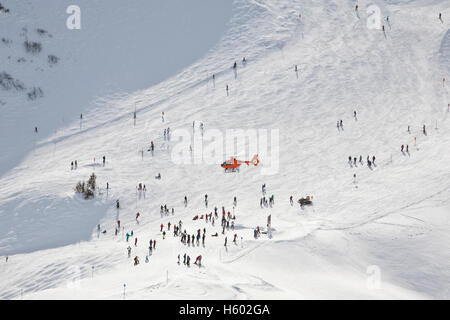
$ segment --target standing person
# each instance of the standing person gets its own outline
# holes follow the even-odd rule
[[[103,165],[105,165],[106,159],[105,155],[104,157],[103,155]]]
[[[130,258],[131,252],[131,248],[129,245],[127,248],[128,256],[128,258]]]
[[[154,240],[153,243],[153,248],[156,249],[156,240]]]
[[[162,232],[164,226],[161,222],[160,228],[160,232]]]
[[[374,155],[372,158],[372,162],[375,166],[375,161],[376,157]]]
[[[229,87],[227,83],[226,88],[227,97],[229,94]]]
[[[227,237],[225,237],[224,244],[225,248],[227,245]]]
[[[137,246],[137,244],[138,238],[136,236],[134,245]]]
[[[290,205],[293,206],[293,197],[291,194],[290,199]]]

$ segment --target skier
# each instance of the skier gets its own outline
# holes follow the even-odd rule
[[[227,244],[227,237],[225,237],[224,245],[226,248]]]
[[[227,97],[229,93],[229,87],[227,83],[226,87]]]
[[[104,157],[103,155],[103,165],[105,165],[106,159],[105,155]]]
[[[233,67],[233,69],[236,69],[237,68],[237,64],[235,60]]]
[[[188,203],[187,196],[184,197],[184,203],[186,207]]]
[[[409,153],[409,145],[407,145],[406,148],[406,152]]]
[[[129,233],[127,231],[126,238],[127,243],[129,241],[129,237],[130,237]]]
[[[77,160],[75,160],[75,169],[77,169]]]
[[[120,229],[120,220],[117,220],[118,229]]]
[[[153,243],[153,248],[156,249],[156,240],[154,240]]]
[[[140,218],[140,213],[138,213],[140,212],[136,213],[136,221],[138,221],[139,216]]]
[[[139,264],[139,261],[138,256],[135,256],[134,260],[134,264],[135,266]]]
[[[137,244],[138,238],[136,236],[134,245],[137,246]]]
[[[34,133],[38,133],[38,128],[36,126],[34,131],[36,132]]]
[[[200,268],[201,266],[201,261],[202,257],[200,254],[196,259],[194,263],[195,264],[199,266]]]
[[[375,159],[376,159],[374,155],[372,158],[372,162],[375,166]]]
[[[178,254],[178,261],[177,263],[179,266],[180,262],[180,254]]]
[[[163,241],[165,238],[166,232],[164,230],[163,235]]]
[[[116,208],[118,209],[120,207],[119,203],[119,199],[117,199],[116,202]]]
[[[293,197],[291,194],[290,199],[290,205],[293,206]]]
[[[128,256],[128,258],[130,258],[131,252],[131,248],[129,245],[127,248]]]
[[[235,207],[237,204],[237,198],[235,195],[234,198],[233,203]]]
[[[186,259],[187,257],[186,253],[184,253],[183,258],[183,264],[187,265],[186,264]]]
[[[424,123],[423,128],[423,134],[426,135],[426,126]]]
[[[401,148],[401,152],[405,151],[404,150],[404,145],[402,145]]]

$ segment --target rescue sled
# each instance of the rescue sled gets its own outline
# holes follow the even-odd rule
[[[306,205],[312,205],[312,196],[310,197],[311,196],[307,196],[304,198],[300,198],[298,201],[298,202],[300,205],[302,207]]]

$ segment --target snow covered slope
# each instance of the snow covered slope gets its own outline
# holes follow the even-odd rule
[[[450,4],[446,1],[358,1],[359,11],[355,11],[355,1],[235,0],[228,28],[216,46],[173,77],[144,90],[134,91],[113,78],[111,82],[126,93],[111,96],[101,91],[79,122],[78,110],[60,124],[55,134],[37,135],[33,149],[2,140],[2,144],[26,156],[11,169],[7,163],[0,181],[0,254],[9,254],[9,261],[0,265],[0,298],[122,298],[124,282],[127,298],[145,299],[194,298],[198,299],[313,298],[449,298],[450,268],[450,202],[450,151],[449,87],[442,79],[449,78],[450,45],[449,28]],[[224,174],[218,163],[177,164],[173,162],[177,130],[193,131],[192,122],[204,122],[205,134],[217,129],[225,135],[227,129],[279,129],[279,157],[273,153],[261,157],[260,167],[244,166],[238,174]],[[186,247],[170,231],[163,241],[159,225],[181,221],[190,234],[207,227],[206,246]],[[221,228],[192,217],[211,212],[215,206],[231,211],[236,196],[236,230],[221,236]],[[86,179],[95,171],[101,189],[96,199],[85,201],[74,195],[75,182]],[[137,267],[127,255],[124,234],[132,230],[139,243],[131,252],[142,260]],[[369,4],[378,8],[386,30],[368,28]],[[252,238],[255,226],[265,227],[268,214],[272,215],[273,237]],[[203,255],[203,267],[177,265],[177,256],[186,252],[193,258]],[[307,194],[314,194],[314,206],[302,208],[288,204],[291,194],[296,199]],[[349,165],[347,156],[376,156],[376,166]],[[276,198],[273,208],[260,208],[261,184]],[[275,158],[280,160],[276,174],[266,175],[261,169]],[[144,262],[149,239],[157,239],[157,246],[148,264]],[[175,215],[161,217],[159,207],[164,204],[175,209]],[[126,229],[115,237],[114,226],[118,218]],[[163,130],[168,127],[174,133],[169,142],[163,138]],[[143,182],[149,190],[144,194],[136,191],[136,184]],[[156,146],[154,155],[146,151],[152,139]],[[5,122],[14,127],[24,114]],[[252,157],[243,149],[236,153],[241,158]],[[78,170],[69,169],[72,160],[78,160]],[[134,19],[135,11],[130,8],[126,22]],[[400,152],[400,145],[409,145],[409,153]],[[344,127],[338,131],[335,123],[342,118]],[[107,233],[96,233],[98,222]],[[207,192],[209,201],[208,209],[202,201]],[[120,198],[121,208],[116,211],[115,200]],[[183,204],[185,194],[190,201],[186,209]],[[231,243],[234,233],[239,236],[236,244]],[[139,223],[135,220],[136,212],[142,213]],[[59,107],[49,102],[48,111]],[[135,104],[138,118],[132,120]],[[106,155],[105,167],[98,161]],[[101,31],[111,36],[106,25]],[[162,180],[153,179],[160,171]],[[228,247],[222,245],[227,235]],[[237,61],[236,73],[231,67]],[[96,69],[87,74],[98,75]],[[421,132],[425,123],[427,134]],[[105,190],[106,181],[112,188]]]

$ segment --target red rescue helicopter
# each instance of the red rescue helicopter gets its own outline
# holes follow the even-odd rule
[[[254,155],[254,156],[251,161],[242,161],[237,159],[233,157],[230,158],[230,160],[226,161],[221,164],[221,167],[224,168],[225,172],[234,172],[238,171],[239,173],[239,168],[243,163],[247,164],[248,167],[251,162],[254,166],[257,166],[259,162],[258,157],[258,155]]]

